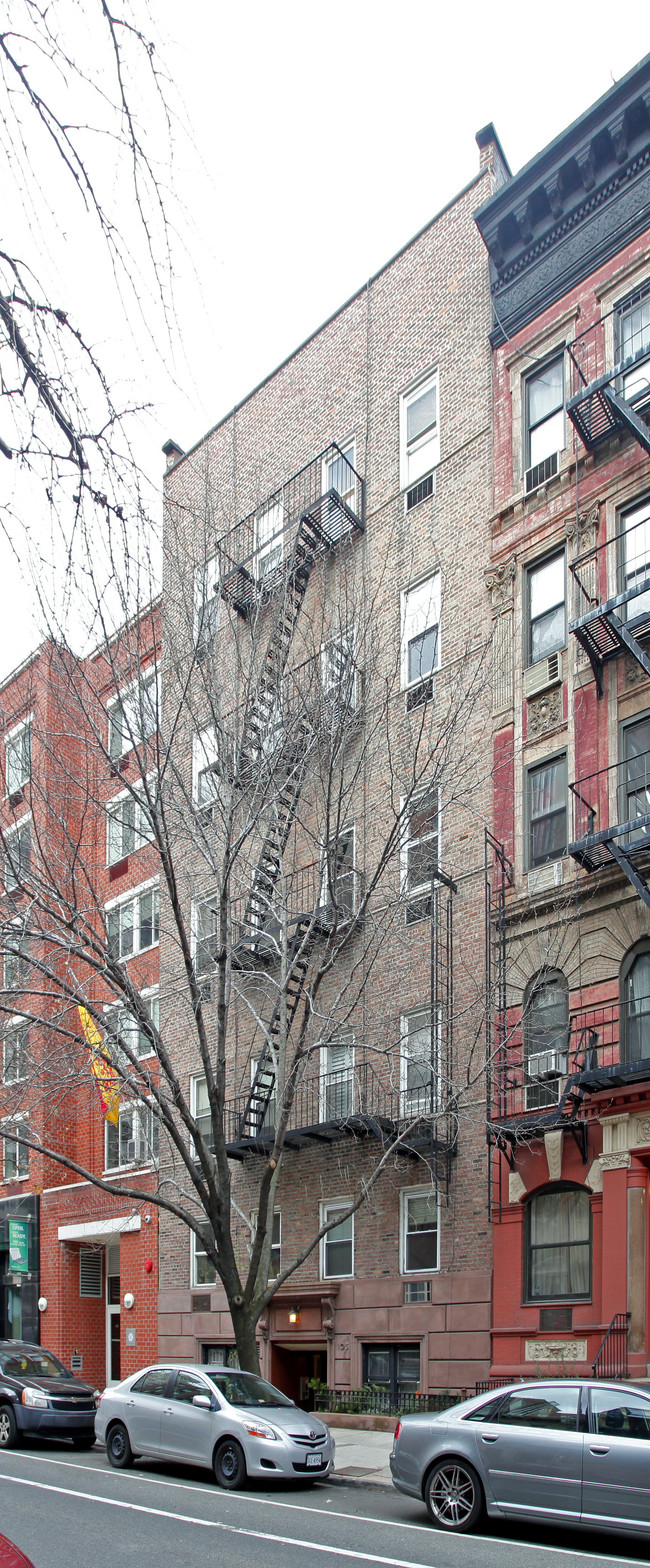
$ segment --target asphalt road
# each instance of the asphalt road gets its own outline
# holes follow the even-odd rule
[[[601,1534],[491,1526],[474,1536],[450,1537],[430,1527],[423,1507],[395,1493],[321,1484],[305,1490],[289,1485],[269,1491],[257,1486],[235,1494],[218,1490],[207,1472],[185,1467],[142,1462],[126,1473],[111,1470],[102,1451],[76,1455],[65,1447],[36,1445],[0,1454],[0,1531],[21,1546],[37,1568],[215,1568],[349,1568],[353,1562],[381,1568],[504,1568],[505,1557],[509,1568],[613,1568],[638,1563],[649,1565],[650,1541],[635,1542]]]

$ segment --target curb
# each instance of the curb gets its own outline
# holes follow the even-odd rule
[[[382,1481],[374,1481],[369,1477],[359,1477],[331,1474],[323,1484],[356,1489],[368,1489],[374,1491],[380,1491],[392,1495],[395,1491],[393,1484]]]

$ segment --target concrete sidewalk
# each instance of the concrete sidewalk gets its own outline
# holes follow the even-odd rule
[[[335,1467],[328,1481],[346,1485],[378,1486],[393,1490],[389,1461],[389,1456],[393,1443],[392,1433],[355,1430],[331,1426],[331,1431],[336,1443]]]

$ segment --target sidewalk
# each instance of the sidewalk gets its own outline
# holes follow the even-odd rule
[[[393,1490],[389,1461],[393,1440],[392,1433],[353,1430],[332,1426],[331,1431],[336,1443],[335,1468],[329,1478],[329,1483],[348,1485],[380,1486]]]

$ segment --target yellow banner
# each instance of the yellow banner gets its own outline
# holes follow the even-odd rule
[[[85,1039],[91,1053],[91,1069],[95,1077],[104,1109],[104,1119],[117,1126],[119,1119],[119,1079],[113,1067],[96,1024],[86,1008],[80,1005],[78,1011]]]

